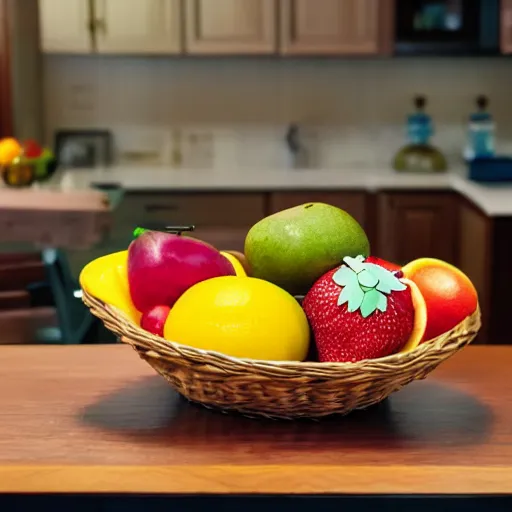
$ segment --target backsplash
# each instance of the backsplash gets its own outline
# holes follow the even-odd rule
[[[44,60],[46,81],[46,130],[48,142],[52,141],[54,130],[60,128],[109,128],[114,132],[117,159],[119,163],[140,162],[187,167],[281,167],[290,165],[290,156],[285,143],[286,129],[291,122],[297,122],[304,131],[312,152],[311,166],[328,167],[388,164],[396,151],[404,142],[404,118],[410,110],[413,95],[419,93],[428,95],[428,112],[433,116],[437,133],[432,141],[450,157],[459,159],[464,142],[467,116],[474,107],[474,97],[480,93],[488,94],[497,125],[498,151],[508,151],[512,140],[512,103],[509,99],[509,85],[512,81],[512,63],[505,59],[362,59],[358,60],[203,59],[137,58],[85,56],[46,56]]]

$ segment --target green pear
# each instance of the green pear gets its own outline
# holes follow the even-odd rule
[[[328,271],[341,264],[344,257],[368,256],[370,249],[369,241],[362,227],[350,214],[335,206],[317,202],[299,205],[273,214],[256,223],[249,231],[246,238],[244,251],[254,277],[269,281],[283,288],[293,295],[304,295],[318,278]]]

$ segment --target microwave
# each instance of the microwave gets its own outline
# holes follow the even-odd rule
[[[463,54],[472,55],[478,54],[487,55],[498,54],[500,50],[500,0],[395,0],[395,53],[407,55],[421,54],[440,55],[446,54],[451,55]]]

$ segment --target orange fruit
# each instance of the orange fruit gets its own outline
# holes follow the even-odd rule
[[[5,166],[10,164],[15,158],[21,155],[22,151],[22,147],[16,139],[12,138],[5,138],[0,141],[0,164]]]
[[[456,267],[444,261],[433,258],[421,258],[408,263],[402,270],[404,277],[415,283],[419,289],[425,301],[427,316],[427,324],[423,341],[429,340],[451,330],[476,310],[478,305],[478,294],[469,277]]]
[[[402,277],[401,281],[411,289],[411,295],[415,313],[414,318],[414,324],[413,329],[408,341],[400,351],[401,353],[408,352],[415,349],[423,340],[427,324],[427,312],[425,300],[420,290],[416,284],[408,279]]]

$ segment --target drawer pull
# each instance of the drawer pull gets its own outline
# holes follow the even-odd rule
[[[148,204],[150,205],[145,205],[145,211],[148,213],[156,212],[161,211],[175,211],[179,209],[174,205],[156,204]]]

